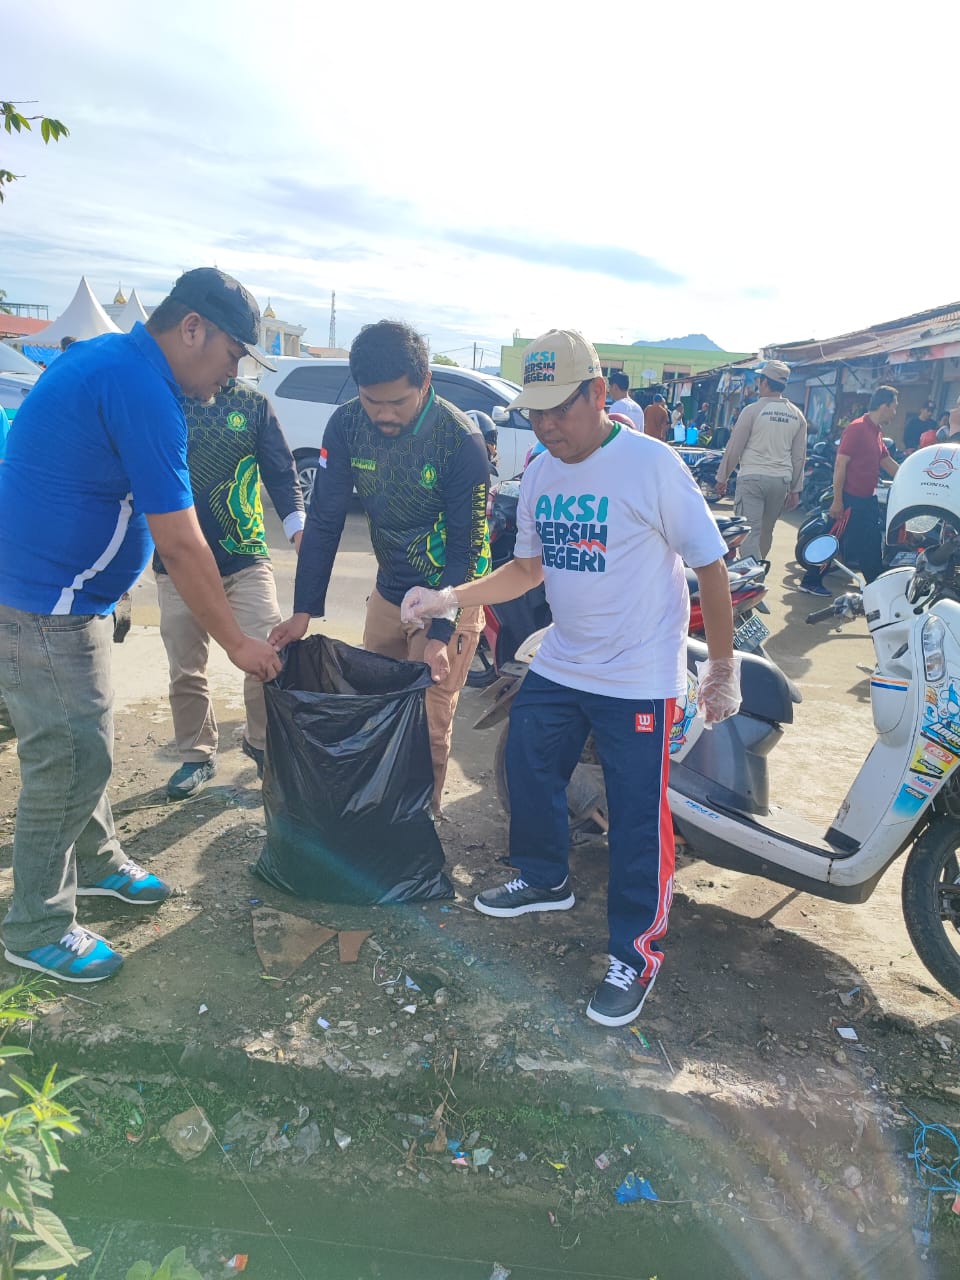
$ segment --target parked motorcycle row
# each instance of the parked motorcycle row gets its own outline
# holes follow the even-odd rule
[[[686,696],[679,700],[671,738],[670,806],[676,831],[694,857],[842,903],[866,902],[889,867],[903,855],[901,901],[906,928],[921,961],[943,987],[960,998],[960,467],[952,497],[935,492],[921,508],[909,488],[923,463],[908,459],[884,497],[890,496],[890,530],[899,529],[900,561],[870,584],[848,590],[807,618],[807,622],[864,620],[874,643],[875,665],[870,684],[876,738],[837,813],[814,823],[771,807],[767,760],[793,719],[802,694],[756,643],[752,653],[745,644],[741,670],[742,704],[738,714],[707,731],[696,713],[697,663],[706,657],[706,645],[695,635],[703,620],[692,592]],[[486,657],[477,681],[490,683],[490,705],[474,726],[482,730],[501,725],[494,766],[498,793],[507,812],[510,801],[504,764],[508,712],[551,619],[542,586],[523,599],[489,609]],[[572,829],[606,830],[606,806],[602,774],[592,741],[588,741],[567,791]],[[838,560],[840,543],[822,521],[833,495],[820,493],[812,519],[820,522],[814,535],[798,538],[797,557],[807,569],[834,562],[856,583],[856,573]],[[513,555],[519,482],[507,482],[491,495],[490,516],[495,565]],[[744,605],[737,630],[764,598],[766,565],[730,563],[732,596]],[[731,561],[749,529],[736,518],[718,521]],[[831,474],[833,462],[813,463],[809,476]],[[710,470],[706,457],[694,464]]]

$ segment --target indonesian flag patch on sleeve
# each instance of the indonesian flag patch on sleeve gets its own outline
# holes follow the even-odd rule
[[[318,462],[319,466],[325,469],[327,466],[327,452],[325,448],[321,448]]]

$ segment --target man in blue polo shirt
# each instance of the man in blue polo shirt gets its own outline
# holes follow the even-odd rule
[[[77,896],[110,896],[136,906],[155,906],[169,895],[169,887],[125,856],[116,834],[106,788],[112,769],[113,726],[110,663],[113,609],[145,569],[155,543],[171,578],[205,630],[221,644],[234,664],[262,680],[276,675],[280,664],[271,645],[242,634],[228,604],[216,565],[195,515],[186,456],[186,427],[180,395],[207,399],[236,374],[239,359],[255,352],[260,310],[243,285],[213,268],[184,273],[144,327],[75,344],[46,372],[18,413],[0,472],[0,689],[17,733],[22,778],[13,851],[14,895],[3,925],[5,956],[13,964],[73,982],[96,982],[117,972],[123,959],[99,936],[76,923]]]

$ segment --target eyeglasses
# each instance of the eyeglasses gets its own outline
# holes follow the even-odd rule
[[[573,407],[579,398],[584,395],[592,380],[585,383],[580,385],[575,392],[560,404],[549,409],[520,409],[521,415],[535,425],[542,421],[546,416],[558,421],[562,421]]]

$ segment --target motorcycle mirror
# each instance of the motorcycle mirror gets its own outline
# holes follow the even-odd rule
[[[833,534],[821,534],[811,539],[800,551],[800,557],[805,566],[809,568],[817,568],[827,563],[835,557],[839,550],[839,541]]]

